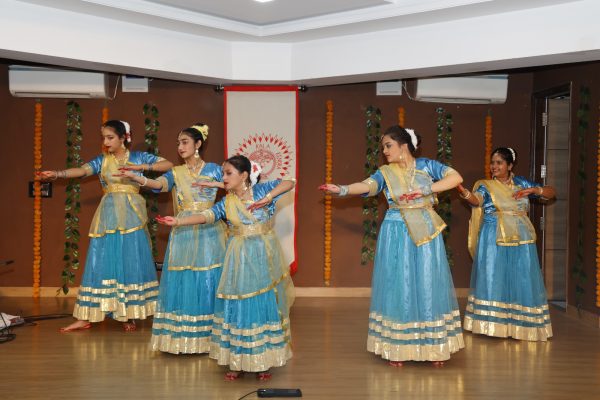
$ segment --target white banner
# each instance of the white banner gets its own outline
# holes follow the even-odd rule
[[[225,87],[225,144],[226,158],[240,153],[262,166],[261,181],[279,179],[283,177],[297,178],[298,91],[296,87]],[[275,218],[275,230],[283,249],[285,258],[294,273],[296,269],[296,189],[282,197],[277,203],[277,210]]]

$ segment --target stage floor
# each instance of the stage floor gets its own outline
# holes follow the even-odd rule
[[[14,341],[0,345],[0,398],[7,399],[237,399],[249,392],[263,387],[300,388],[307,399],[416,399],[424,398],[463,399],[600,399],[600,329],[585,325],[555,308],[551,310],[554,338],[545,343],[534,343],[505,339],[495,339],[465,333],[466,348],[453,356],[443,368],[434,368],[428,363],[407,363],[401,368],[394,368],[365,350],[369,298],[298,298],[292,312],[292,330],[294,357],[285,367],[272,369],[273,377],[269,382],[258,382],[252,373],[236,381],[228,382],[223,379],[224,369],[206,356],[186,355],[180,356],[151,352],[148,347],[151,330],[151,320],[140,322],[136,333],[123,332],[120,324],[110,320],[97,324],[90,330],[61,334],[57,329],[71,322],[71,318],[40,321],[37,325],[16,327],[13,331],[17,335]],[[0,311],[23,316],[56,313],[71,313],[73,298],[41,298],[39,305],[29,298],[1,298]],[[257,398],[254,394],[245,399]]]

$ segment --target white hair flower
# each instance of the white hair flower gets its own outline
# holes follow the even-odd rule
[[[253,161],[251,161],[251,169],[250,174],[251,186],[254,186],[257,182],[261,172],[262,172],[262,167],[257,163]]]
[[[417,149],[418,145],[418,140],[416,135],[413,129],[405,129],[409,135],[411,139],[411,142],[415,150]]]

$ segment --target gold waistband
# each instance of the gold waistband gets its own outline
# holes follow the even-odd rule
[[[433,208],[431,204],[424,204],[426,203],[418,204],[400,204],[394,203],[390,205],[389,204],[389,209],[398,209],[396,210],[403,209],[431,209]]]
[[[246,236],[266,234],[272,231],[273,227],[270,221],[266,223],[257,223],[248,225],[230,226],[229,229],[230,234],[236,236]]]
[[[498,209],[495,213],[495,214],[499,214],[517,216],[527,216],[527,213],[524,211],[498,211]]]
[[[134,186],[126,184],[109,184],[109,185],[103,188],[104,193],[126,193],[135,194],[139,193],[139,187]]]
[[[209,209],[213,206],[214,203],[210,201],[203,201],[197,202],[185,201],[181,203],[181,210],[184,211],[203,211]]]

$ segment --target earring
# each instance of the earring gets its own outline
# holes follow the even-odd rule
[[[198,149],[196,149],[194,154],[194,158],[198,159],[199,158],[200,158]]]
[[[404,161],[404,157],[401,153],[399,156],[399,161],[402,162]]]
[[[126,148],[123,141],[122,143],[121,141],[121,149],[125,149]]]

